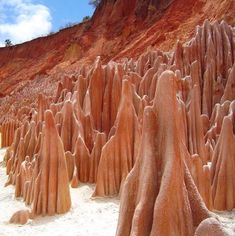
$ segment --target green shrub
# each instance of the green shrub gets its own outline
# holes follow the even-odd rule
[[[90,20],[90,16],[85,16],[82,21],[83,22]]]
[[[8,47],[13,46],[13,45],[10,39],[6,39],[5,42],[5,47]]]

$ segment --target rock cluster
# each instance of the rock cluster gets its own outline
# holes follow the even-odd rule
[[[121,62],[110,62],[103,66],[99,57],[92,66],[81,65],[71,73],[63,76],[53,97],[40,95],[37,101],[15,116],[15,122],[7,121],[0,126],[5,146],[11,144],[6,153],[5,159],[9,178],[6,184],[15,184],[15,197],[22,197],[32,209],[31,218],[40,215],[51,215],[69,211],[71,204],[69,186],[77,187],[80,182],[97,184],[92,197],[108,197],[121,194],[121,204],[117,235],[208,235],[219,230],[226,235],[218,221],[211,219],[214,215],[208,210],[230,210],[235,208],[235,118],[234,92],[235,74],[235,42],[234,29],[224,22],[211,24],[206,20],[202,26],[197,28],[195,37],[183,46],[179,41],[173,54],[162,52],[158,50],[148,50],[136,60],[127,58]],[[25,117],[21,121],[16,117]]]

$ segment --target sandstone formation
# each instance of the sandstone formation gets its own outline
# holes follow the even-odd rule
[[[233,126],[231,117],[226,116],[223,120],[222,130],[219,138],[214,150],[214,155],[213,155],[211,172],[212,186],[212,194],[214,202],[214,208],[218,210],[232,210],[235,206],[235,178],[234,174],[235,168],[235,137],[233,131]]]
[[[9,222],[12,224],[18,224],[23,225],[27,223],[29,218],[30,214],[28,210],[23,210],[19,211],[15,213],[14,213]]]
[[[104,62],[101,54],[93,63],[82,63],[78,60],[73,63],[62,61],[50,71],[49,67],[56,65],[51,56],[51,65],[44,66],[43,73],[27,85],[23,83],[19,85],[21,89],[1,99],[0,110],[0,129],[3,147],[9,146],[4,158],[8,179],[6,185],[15,185],[15,197],[22,198],[29,207],[31,212],[21,211],[15,213],[10,221],[14,223],[26,223],[29,217],[34,218],[39,215],[50,215],[66,213],[71,209],[70,187],[77,188],[80,183],[95,183],[94,197],[109,197],[120,195],[121,201],[119,220],[116,234],[121,236],[136,235],[188,235],[211,235],[215,232],[221,235],[227,235],[209,210],[232,210],[235,206],[235,140],[234,136],[235,126],[234,78],[235,74],[235,29],[224,21],[210,23],[207,19],[202,26],[197,26],[195,36],[186,44],[177,41],[174,51],[170,53],[151,47],[141,53],[133,52],[138,58],[121,58],[123,60]],[[162,21],[178,6],[182,7],[183,1],[132,1],[124,8],[124,1],[103,1],[95,14],[92,24],[104,23],[109,15],[114,16],[108,27],[112,33],[111,25],[118,22],[124,15],[129,23],[129,15],[146,23],[153,17],[159,17],[161,27],[165,25]],[[136,39],[134,45],[137,50],[156,41],[161,39],[143,35],[144,44]],[[195,5],[195,1],[190,1],[188,7],[193,6],[193,10],[210,7],[211,1],[202,2]],[[153,25],[147,33],[156,36],[155,30],[159,26]],[[116,12],[112,5],[122,6],[122,12]],[[133,55],[127,49],[118,56]],[[81,38],[87,48],[90,41]],[[57,44],[66,37],[64,32]],[[113,44],[104,44],[111,49]],[[18,45],[13,51],[18,54]],[[13,88],[6,87],[8,92]],[[218,13],[212,8],[212,13]],[[185,12],[184,19],[188,17]]]
[[[45,125],[43,131],[43,139],[39,156],[35,164],[38,169],[38,174],[35,180],[33,188],[33,208],[32,210],[33,214],[51,215],[64,213],[68,211],[71,206],[71,202],[69,188],[69,181],[67,169],[66,161],[63,144],[61,139],[56,128],[55,121],[51,111],[45,111]]]
[[[100,162],[97,175],[96,189],[93,196],[110,196],[118,194],[121,187],[127,175],[133,167],[136,160],[139,146],[139,139],[140,133],[137,116],[135,110],[133,103],[133,89],[130,82],[124,80],[123,82],[121,99],[115,125],[115,132],[103,148],[101,153]]]
[[[221,3],[221,0],[210,0],[204,1],[192,0],[188,1],[182,0],[176,0],[172,1],[168,0],[132,0],[128,1],[122,0],[103,0],[101,6],[96,10],[94,15],[91,20],[63,30],[55,34],[33,40],[31,42],[9,48],[0,48],[0,66],[1,70],[0,77],[0,98],[2,98],[0,117],[6,112],[9,112],[9,102],[14,104],[14,109],[20,109],[22,106],[21,100],[24,99],[23,106],[27,105],[31,102],[35,102],[38,93],[51,94],[56,90],[56,82],[60,81],[60,76],[67,67],[78,67],[85,62],[93,62],[97,55],[101,55],[104,62],[114,59],[121,59],[125,57],[132,58],[139,57],[148,46],[166,50],[171,50],[175,44],[177,38],[185,43],[191,37],[196,25],[201,25],[207,17],[210,21],[225,19],[229,24],[234,24],[234,15],[235,7],[232,0],[228,0]],[[13,92],[10,97],[6,96]]]
[[[152,107],[147,107],[144,112],[144,119],[139,156],[136,164],[127,179],[121,201],[121,206],[117,234],[118,235],[193,235],[194,229],[200,222],[209,216],[209,214],[193,182],[186,165],[187,154],[179,132],[180,116],[178,107],[179,103],[176,96],[176,78],[173,72],[166,71],[160,77],[157,85],[156,92]],[[168,93],[165,93],[167,88]]]
[[[0,126],[1,138],[0,147],[7,147],[11,145],[13,141],[15,133],[15,131],[19,125],[17,121],[9,119],[7,119],[3,121]]]
[[[220,222],[213,218],[208,218],[201,222],[196,231],[194,235],[195,236],[229,236],[230,234],[230,233],[226,231],[223,227]]]

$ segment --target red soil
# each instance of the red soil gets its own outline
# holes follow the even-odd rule
[[[210,0],[206,1],[202,0],[174,0],[154,1],[132,0],[127,3],[123,0],[113,1],[104,0],[96,11],[91,20],[73,27],[65,29],[53,35],[36,39],[25,43],[8,48],[0,48],[0,97],[12,94],[24,90],[31,90],[32,84],[30,80],[43,77],[47,82],[41,79],[40,83],[46,84],[49,81],[55,81],[56,76],[50,79],[47,77],[62,69],[64,73],[72,67],[87,63],[93,62],[95,58],[99,55],[104,63],[112,59],[119,60],[125,57],[136,57],[142,54],[149,47],[153,47],[169,51],[173,48],[177,40],[184,42],[191,37],[196,26],[200,24],[206,19],[212,21],[224,19],[230,24],[234,24],[235,3],[231,0]],[[10,108],[1,108],[0,116]],[[35,97],[31,94],[29,100]],[[22,96],[27,99],[27,94]],[[67,65],[75,64],[74,66]]]

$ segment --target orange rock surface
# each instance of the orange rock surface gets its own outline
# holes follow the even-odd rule
[[[120,236],[137,235],[177,235],[182,236],[228,234],[210,211],[217,210],[232,210],[235,206],[235,138],[235,104],[234,100],[235,60],[235,32],[232,26],[235,9],[232,1],[187,1],[180,0],[170,1],[156,1],[132,0],[127,3],[122,0],[114,1],[103,0],[90,21],[62,31],[50,37],[38,39],[9,49],[0,49],[0,55],[6,58],[4,62],[0,60],[0,95],[0,130],[2,138],[2,146],[9,146],[4,159],[8,177],[6,185],[15,185],[15,197],[21,197],[31,209],[30,216],[61,214],[70,210],[71,203],[69,186],[76,188],[81,183],[95,183],[94,197],[111,197],[117,195],[121,197],[120,212],[116,235]],[[23,213],[17,212],[12,221],[18,223],[28,221]],[[41,49],[34,54],[31,52],[37,47]],[[227,21],[216,21],[223,18]],[[190,41],[184,43],[190,37]]]
[[[25,210],[20,210],[22,211],[19,211],[15,213],[14,213],[9,222],[12,224],[18,224],[22,225],[26,224],[29,218],[29,211]]]
[[[204,204],[193,182],[186,165],[187,152],[179,132],[180,124],[179,103],[176,96],[177,89],[176,82],[176,78],[173,72],[167,71],[160,76],[156,90],[156,94],[153,102],[153,106],[145,108],[141,143],[139,155],[137,162],[130,174],[127,178],[121,200],[121,204],[117,235],[182,235],[193,235],[194,229],[203,220],[210,215]]]

